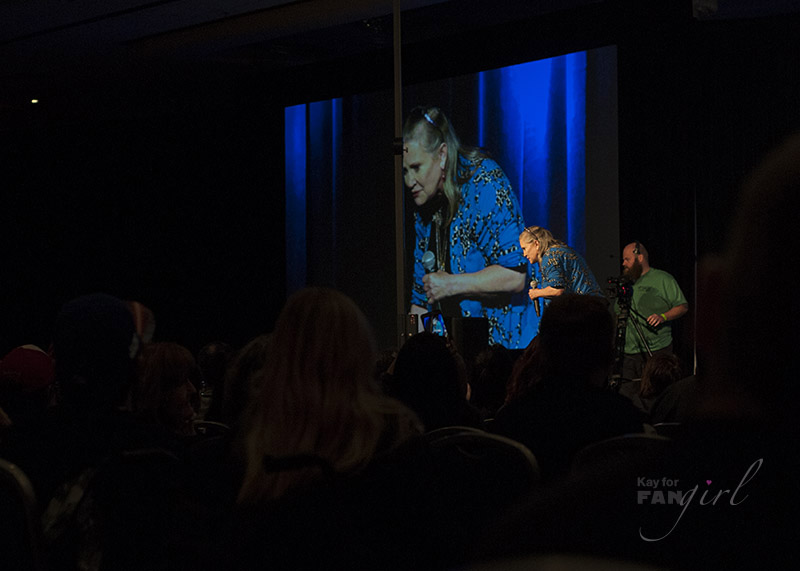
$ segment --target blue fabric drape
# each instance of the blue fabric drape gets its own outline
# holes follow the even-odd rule
[[[586,52],[567,55],[480,73],[478,83],[483,85],[483,103],[478,114],[484,147],[492,153],[505,170],[518,194],[526,224],[546,227],[579,252],[585,255],[585,166]]]
[[[287,292],[292,292],[302,288],[306,283],[306,197],[307,187],[306,170],[307,166],[306,139],[306,105],[297,105],[285,108],[285,173],[286,203],[285,207],[286,239]]]

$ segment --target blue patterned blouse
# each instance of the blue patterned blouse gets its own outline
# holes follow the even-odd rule
[[[553,245],[543,254],[540,266],[541,280],[538,287],[543,288],[549,286],[560,289],[564,289],[566,293],[573,293],[591,295],[604,296],[604,292],[600,287],[595,277],[582,256],[567,245]],[[550,301],[545,298],[541,298],[543,302],[543,309]]]
[[[524,229],[524,223],[518,201],[505,174],[496,162],[487,158],[472,163],[461,157],[460,168],[463,173],[475,169],[470,180],[460,187],[461,197],[458,210],[449,228],[449,252],[450,270],[452,274],[475,273],[493,264],[508,268],[524,268],[528,265],[519,246],[519,235]],[[490,343],[499,344],[513,349],[526,347],[537,331],[538,319],[525,289],[521,293],[484,295],[475,298],[459,297],[457,301],[464,317],[488,317]],[[423,221],[419,212],[415,212],[414,284],[410,303],[423,307],[428,307],[422,280],[425,273],[421,260],[424,252],[429,249],[431,223]]]

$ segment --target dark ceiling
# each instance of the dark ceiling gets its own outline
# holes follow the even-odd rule
[[[0,4],[0,106],[15,106],[58,88],[67,78],[94,75],[134,65],[211,66],[253,69],[268,73],[339,59],[379,49],[391,49],[393,34],[391,0],[222,0],[6,0]],[[607,0],[403,0],[403,44],[428,40],[456,29],[460,31],[592,4],[603,4]],[[800,11],[800,0],[694,0],[694,9],[697,19],[751,18]]]

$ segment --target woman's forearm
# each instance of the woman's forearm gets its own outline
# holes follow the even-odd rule
[[[522,291],[525,285],[525,273],[496,265],[492,265],[474,273],[456,274],[450,274],[443,272],[436,272],[425,276],[424,281],[425,290],[430,300],[434,301],[457,295],[475,295],[501,293],[514,293]]]
[[[530,297],[534,298],[537,297],[541,297],[548,298],[557,297],[563,294],[565,290],[562,288],[555,288],[551,286],[547,286],[543,288],[536,288],[532,290],[535,294]]]

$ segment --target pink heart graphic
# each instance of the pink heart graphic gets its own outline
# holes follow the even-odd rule
[[[709,485],[713,482],[710,480],[706,480],[706,484]]]

